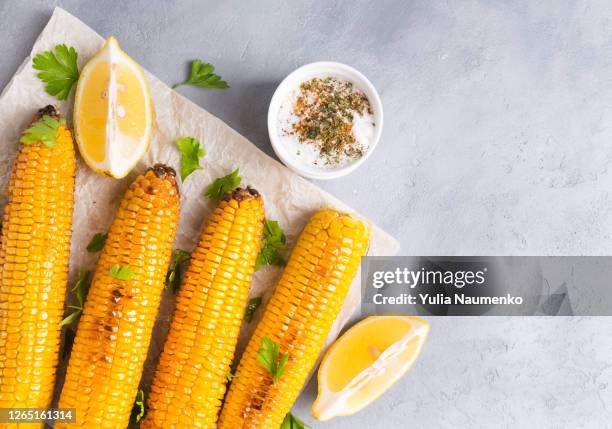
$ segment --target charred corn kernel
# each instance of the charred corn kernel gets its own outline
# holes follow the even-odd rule
[[[57,132],[55,145],[49,147],[39,142],[21,146],[14,163],[8,189],[8,201],[4,211],[0,250],[0,408],[11,407],[50,407],[55,381],[67,278],[74,196],[74,184],[76,163],[71,132],[64,126],[60,126]],[[47,116],[59,117],[58,113],[51,105],[38,111],[38,117]],[[0,428],[9,427],[0,423]],[[13,429],[19,425],[9,425]]]
[[[348,215],[329,209],[322,209],[313,216],[300,236],[274,293],[239,364],[221,413],[218,428],[223,429],[278,429],[289,411],[319,355],[332,325],[338,314],[359,266],[361,256],[365,255],[369,239],[369,228],[362,222]],[[280,345],[280,352],[289,356],[284,373],[274,382],[269,372],[258,363],[257,355],[265,336]]]
[[[59,407],[76,409],[76,424],[56,424],[55,428],[126,428],[137,393],[140,379],[160,301],[178,222],[179,208],[179,197],[173,169],[158,164],[136,179],[125,194],[109,232],[104,248],[100,256],[79,324],[67,371],[66,379],[60,396]]]
[[[141,429],[198,428],[215,428],[235,350],[257,256],[260,248],[264,219],[263,198],[252,188],[234,190],[221,201],[203,230],[199,244],[194,251],[179,294],[169,334],[157,368],[150,395],[145,419],[141,425]]]

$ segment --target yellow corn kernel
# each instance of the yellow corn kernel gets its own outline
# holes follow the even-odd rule
[[[50,407],[55,381],[67,279],[74,197],[74,184],[76,164],[71,131],[60,125],[53,148],[37,143],[21,146],[16,156],[8,189],[8,201],[4,211],[0,250],[0,408],[17,407]],[[50,105],[38,112],[38,118],[46,115],[59,117],[59,113]],[[22,425],[0,423],[0,428],[18,428]],[[30,424],[23,427],[42,427],[42,424]]]
[[[264,221],[264,211],[262,198],[255,190],[249,188],[232,191],[221,201],[203,230],[199,244],[195,250],[178,296],[171,326],[157,369],[149,397],[146,417],[141,425],[142,429],[215,428],[236,346],[256,260],[260,247]]]
[[[219,421],[219,429],[277,429],[292,406],[318,357],[333,323],[337,316],[359,266],[361,257],[366,254],[369,238],[369,227],[348,215],[329,209],[322,209],[313,216],[301,234],[274,293],[241,359],[224,404]],[[283,375],[274,382],[268,371],[259,364],[257,355],[265,336],[280,345],[280,353],[288,355],[288,361]]]
[[[136,179],[125,194],[109,232],[105,246],[100,256],[77,331],[58,407],[76,409],[76,424],[56,424],[56,429],[69,428],[112,428],[123,429],[127,426],[136,395],[160,301],[178,222],[179,198],[174,170],[158,164]],[[128,267],[134,271],[133,276],[125,281],[109,275],[113,266]],[[140,218],[137,223],[130,221],[135,218]]]

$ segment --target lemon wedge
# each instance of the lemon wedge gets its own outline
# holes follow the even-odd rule
[[[364,408],[380,396],[408,371],[420,353],[429,332],[429,325],[419,317],[399,316],[373,316],[365,319],[351,328],[336,341],[325,355],[318,373],[318,395],[312,410],[313,415],[317,420],[325,421],[337,416],[351,415]]]
[[[152,132],[152,107],[150,94],[143,71],[135,61],[122,51],[115,37],[109,37],[103,47],[83,68],[77,86],[75,98],[74,117],[75,135],[80,152],[86,163],[97,173],[117,178],[125,177],[144,155],[148,147]]]

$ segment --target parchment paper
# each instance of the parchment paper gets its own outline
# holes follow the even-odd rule
[[[70,263],[70,285],[74,282],[79,271],[88,269],[93,271],[98,254],[87,253],[86,247],[93,234],[107,231],[124,192],[134,178],[149,166],[157,162],[165,163],[179,170],[180,156],[175,144],[177,137],[192,136],[199,139],[206,148],[207,155],[201,162],[203,169],[192,174],[181,188],[181,219],[175,247],[191,251],[196,244],[203,222],[212,211],[214,205],[202,195],[203,190],[215,179],[239,166],[244,185],[251,184],[264,196],[267,218],[278,220],[286,232],[290,249],[308,219],[317,208],[331,206],[347,211],[353,211],[347,206],[271,158],[223,122],[171,89],[151,74],[146,72],[156,115],[153,137],[149,151],[137,167],[127,178],[120,181],[96,175],[79,159],[76,187],[72,248]],[[103,38],[79,20],[62,9],[56,8],[49,22],[37,40],[31,52],[0,96],[0,190],[6,189],[18,143],[19,134],[29,122],[37,109],[48,104],[58,105],[62,113],[71,117],[73,95],[67,102],[59,102],[44,91],[44,85],[37,77],[31,65],[35,55],[62,43],[75,47],[79,55],[79,69],[102,47]],[[172,293],[165,291],[143,378],[143,387],[150,382],[155,362],[163,346],[174,302]],[[266,303],[282,270],[271,266],[256,273],[252,286],[251,296],[263,296]],[[399,249],[399,243],[372,223],[372,235],[368,255],[395,255]],[[330,333],[330,340],[336,337],[360,301],[359,275],[356,277],[342,311]],[[239,346],[240,353],[262,314],[263,305],[251,324],[246,324],[242,331]],[[62,358],[58,387],[62,385],[66,362]],[[6,193],[1,192],[0,207],[6,204]]]

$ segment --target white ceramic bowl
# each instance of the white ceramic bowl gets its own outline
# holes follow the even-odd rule
[[[355,69],[347,65],[335,62],[315,62],[300,67],[286,77],[277,88],[270,103],[268,114],[268,128],[270,140],[275,153],[284,164],[297,173],[308,178],[326,180],[344,176],[353,171],[365,161],[375,149],[381,136],[383,127],[383,113],[381,99],[373,85],[365,76]],[[331,166],[317,166],[308,163],[289,149],[289,145],[283,143],[280,137],[279,125],[277,121],[281,104],[294,89],[298,88],[301,83],[316,77],[329,77],[334,77],[352,82],[357,88],[364,92],[369,100],[373,113],[374,120],[376,124],[373,139],[364,155],[348,164],[335,167]]]

